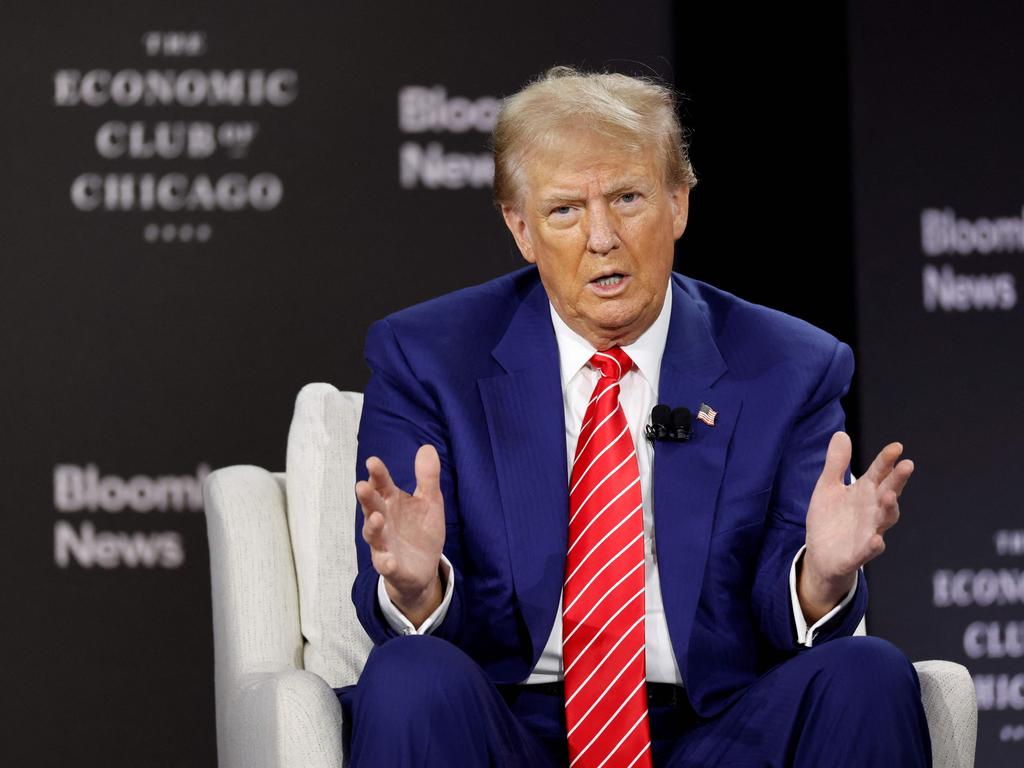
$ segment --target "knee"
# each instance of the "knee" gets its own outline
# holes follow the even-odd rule
[[[885,697],[910,697],[920,699],[920,689],[918,679],[912,663],[895,645],[881,638],[860,636],[835,639],[820,646],[821,672],[827,677],[830,687],[835,687],[840,695],[847,697],[862,694],[869,700]]]
[[[484,677],[482,670],[462,651],[448,641],[426,635],[412,635],[394,638],[373,649],[359,679],[357,687],[356,706],[362,710],[380,705],[390,714],[406,709],[411,713],[425,711],[441,697],[456,695],[477,683]]]

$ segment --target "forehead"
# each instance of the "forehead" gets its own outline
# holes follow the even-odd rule
[[[581,194],[595,191],[608,192],[623,185],[638,184],[657,184],[661,179],[661,168],[653,147],[630,146],[610,138],[583,131],[557,133],[527,157],[524,166],[525,192],[532,197],[548,197],[561,192]]]

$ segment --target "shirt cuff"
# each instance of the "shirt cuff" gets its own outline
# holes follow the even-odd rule
[[[797,553],[793,560],[790,572],[790,590],[791,602],[798,644],[810,647],[819,628],[845,608],[853,598],[856,592],[860,576],[859,570],[855,575],[855,579],[852,587],[840,603],[811,626],[808,627],[800,605],[797,590],[797,565],[807,546],[803,546]]]
[[[377,590],[378,602],[386,621],[393,630],[402,635],[427,634],[440,625],[444,618],[452,599],[454,584],[454,574],[453,567],[449,560],[442,553],[441,560],[445,574],[445,592],[441,603],[435,611],[417,628],[409,620],[394,604],[387,593],[383,576],[379,577]]]

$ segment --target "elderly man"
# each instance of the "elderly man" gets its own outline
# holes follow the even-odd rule
[[[672,272],[674,243],[685,230],[693,174],[670,90],[642,79],[556,68],[506,101],[495,130],[495,199],[528,268],[397,313],[370,328],[365,355],[372,370],[360,426],[359,573],[352,594],[362,624],[376,644],[357,686],[340,694],[353,722],[352,759],[358,766],[499,766],[930,765],[929,743],[916,674],[902,653],[880,639],[850,637],[864,613],[868,592],[859,568],[884,550],[883,532],[898,520],[898,498],[914,468],[897,442],[884,447],[858,483],[847,485],[851,446],[839,400],[847,390],[853,366],[850,349],[817,328]],[[675,409],[673,421],[661,410],[649,441],[644,430],[659,402]]]

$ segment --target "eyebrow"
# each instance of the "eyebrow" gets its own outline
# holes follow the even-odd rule
[[[541,206],[546,208],[561,203],[578,201],[584,199],[579,189],[554,189],[539,201]],[[637,189],[646,186],[640,177],[631,177],[621,181],[603,195],[607,197],[615,196],[628,190]]]

